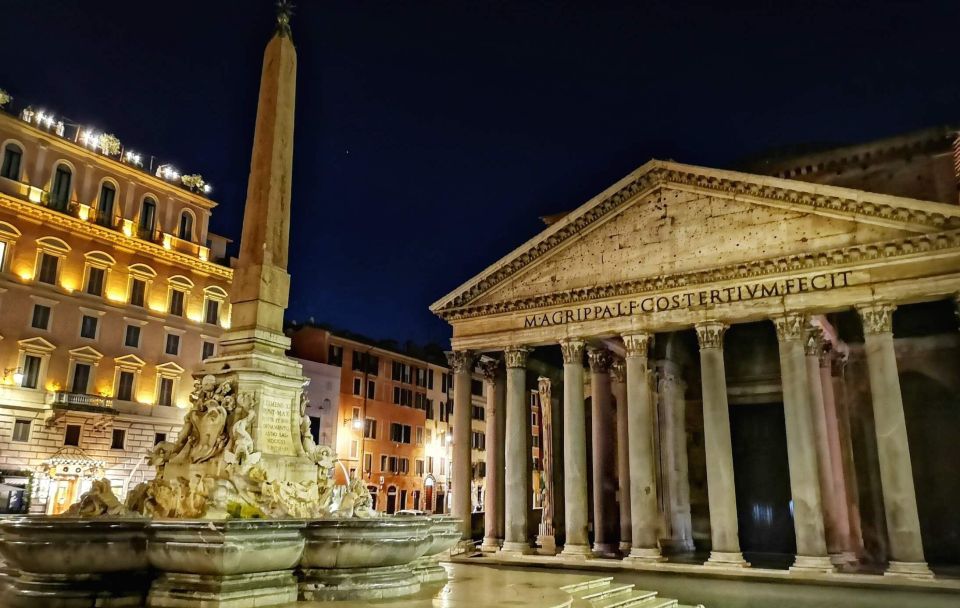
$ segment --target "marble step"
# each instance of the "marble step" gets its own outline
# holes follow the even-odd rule
[[[613,577],[600,577],[598,578],[589,580],[560,587],[560,589],[572,595],[574,593],[591,589],[601,588],[610,585],[613,581]]]
[[[609,598],[608,600],[602,600],[593,604],[593,608],[677,608],[678,604],[677,600],[673,599],[656,597],[656,592],[638,591],[626,596]]]
[[[574,593],[574,597],[583,600],[594,602],[616,596],[620,596],[630,594],[634,591],[634,584],[625,584],[611,583],[606,586],[602,587]]]

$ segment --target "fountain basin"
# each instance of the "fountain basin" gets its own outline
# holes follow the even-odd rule
[[[431,532],[433,522],[427,517],[369,518],[365,519],[323,519],[307,521],[303,531],[305,545],[300,564],[299,598],[306,601],[326,601],[350,599],[375,599],[395,597],[416,593],[420,587],[420,581],[410,568],[411,563],[423,555],[434,544]]]
[[[302,520],[252,520],[155,520],[149,526],[148,554],[150,565],[161,572],[150,588],[147,605],[152,608],[174,608],[202,606],[222,608],[254,606],[268,606],[296,602],[297,586],[293,570],[299,561],[304,547],[301,531],[304,525]]]
[[[412,572],[419,578],[421,583],[432,583],[447,582],[447,572],[439,563],[441,557],[461,540],[460,519],[446,516],[435,516],[430,519],[432,523],[430,532],[432,537],[432,543],[423,556],[414,561],[411,565]]]
[[[12,607],[51,606],[62,608],[101,606],[114,608],[141,606],[148,578],[147,542],[146,529],[148,520],[136,518],[96,518],[27,516],[7,519],[0,522],[0,549],[8,571],[3,605]]]

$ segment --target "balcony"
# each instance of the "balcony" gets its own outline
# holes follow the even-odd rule
[[[76,393],[65,391],[55,391],[53,394],[52,408],[56,410],[64,410],[106,414],[117,414],[112,405],[112,400],[106,398],[101,396],[81,393]]]

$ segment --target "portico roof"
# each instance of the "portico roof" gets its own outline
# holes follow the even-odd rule
[[[492,294],[519,274],[564,250],[572,243],[649,195],[668,190],[727,202],[731,206],[757,205],[771,211],[770,216],[776,221],[775,213],[782,213],[784,217],[806,214],[823,218],[828,222],[852,222],[860,226],[856,244],[874,241],[882,248],[886,242],[960,229],[960,206],[878,194],[853,189],[657,160],[651,160],[541,232],[430,306],[431,311],[444,318],[456,318],[466,309],[497,299]],[[673,205],[694,204],[690,196]],[[758,241],[766,238],[766,234],[758,234]],[[711,260],[704,260],[706,268]],[[741,236],[731,233],[730,238]]]

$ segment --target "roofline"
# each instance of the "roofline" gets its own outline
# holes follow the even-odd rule
[[[461,294],[483,281],[494,268],[498,269],[510,261],[522,255],[534,246],[560,231],[590,208],[608,198],[642,176],[656,169],[664,169],[735,181],[745,181],[798,193],[820,196],[833,197],[939,215],[949,218],[960,219],[960,205],[956,205],[869,192],[845,187],[819,184],[771,176],[705,167],[655,159],[651,159],[604,190],[569,212],[560,220],[547,227],[490,265],[485,270],[469,279],[430,305],[429,309],[439,316],[442,309]]]

